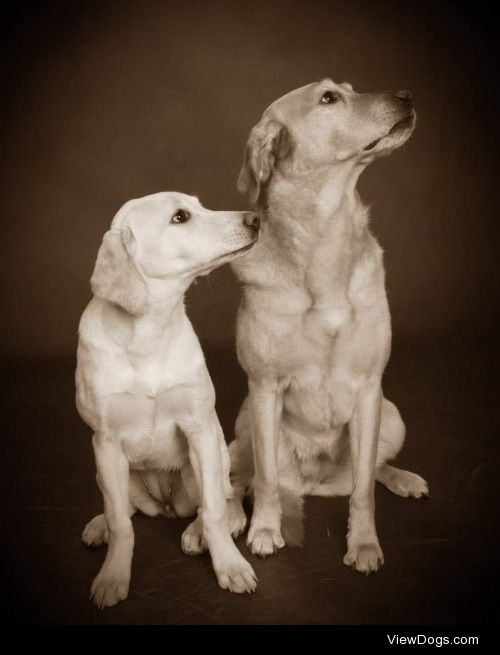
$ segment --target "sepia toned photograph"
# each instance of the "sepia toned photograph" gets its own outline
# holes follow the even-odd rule
[[[498,388],[495,357],[498,284],[496,36],[490,9],[474,2],[398,0],[76,0],[64,2],[10,2],[2,24],[2,221],[0,355],[2,359],[2,619],[12,625],[357,626],[359,630],[377,627],[378,645],[478,646],[479,631],[495,617]]]

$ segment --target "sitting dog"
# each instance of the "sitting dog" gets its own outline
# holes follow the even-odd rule
[[[327,79],[298,89],[272,103],[250,134],[237,186],[260,212],[260,241],[249,256],[232,265],[244,289],[237,326],[237,355],[249,378],[249,393],[243,404],[236,425],[236,440],[230,447],[234,485],[241,496],[251,487],[254,493],[254,510],[247,541],[252,552],[267,557],[288,542],[301,541],[300,524],[304,495],[351,495],[345,563],[367,574],[384,563],[374,519],[374,484],[376,479],[397,495],[419,497],[428,493],[427,484],[420,476],[388,465],[402,447],[406,430],[396,406],[383,397],[381,378],[390,353],[391,327],[384,278],[382,250],[368,228],[368,213],[355,188],[359,176],[368,164],[400,147],[411,135],[417,118],[409,92],[358,94],[350,86]]]
[[[234,498],[229,480],[229,456],[215,409],[215,394],[199,342],[184,309],[184,294],[194,279],[250,250],[258,236],[258,218],[249,212],[213,212],[203,208],[196,198],[178,193],[160,193],[128,202],[119,210],[101,244],[91,282],[94,295],[80,321],[76,376],[76,400],[79,413],[94,432],[93,440],[98,484],[104,498],[104,514],[94,517],[81,536],[86,544],[108,543],[106,558],[91,588],[91,597],[100,608],[116,604],[128,595],[134,540],[131,517],[137,509],[149,515],[192,515],[199,508],[198,516],[182,535],[182,549],[189,554],[197,554],[208,546],[219,585],[237,593],[254,591],[257,582],[252,568],[241,555],[231,539],[243,531],[246,520],[241,504]]]

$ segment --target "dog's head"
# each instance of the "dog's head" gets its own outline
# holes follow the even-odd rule
[[[147,312],[150,305],[150,286],[157,280],[176,280],[188,283],[197,276],[207,274],[215,268],[241,255],[252,247],[258,237],[258,220],[255,214],[248,212],[214,212],[203,207],[197,198],[180,193],[164,192],[129,201],[119,210],[112,222],[111,228],[104,236],[91,280],[91,287],[95,295],[119,305],[131,314],[141,314]]]
[[[416,116],[410,93],[406,91],[375,93],[356,93],[348,83],[337,84],[328,78],[290,92],[273,103],[264,113],[261,120],[252,130],[245,149],[244,161],[238,180],[238,189],[248,195],[253,205],[257,202],[263,185],[269,181],[273,169],[280,165],[291,174],[298,174],[347,162],[365,165],[401,146],[410,136],[415,126]]]

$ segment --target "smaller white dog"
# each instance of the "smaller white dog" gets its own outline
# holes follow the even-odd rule
[[[237,593],[254,591],[257,582],[253,569],[241,555],[231,537],[242,532],[247,521],[240,503],[233,496],[229,475],[229,460],[225,440],[215,410],[215,393],[198,340],[184,309],[184,294],[196,276],[203,275],[250,249],[258,237],[258,218],[250,212],[213,212],[203,208],[196,198],[178,193],[160,193],[127,202],[119,211],[102,241],[91,282],[94,295],[80,321],[76,376],[76,404],[81,417],[94,431],[93,441],[98,483],[104,499],[104,514],[98,515],[86,526],[82,536],[84,543],[97,545],[108,541],[107,557],[91,587],[91,597],[100,608],[114,605],[128,595],[134,540],[131,517],[138,509],[149,515],[193,515],[198,507],[198,516],[182,535],[182,549],[188,554],[198,554],[208,547],[219,585]]]

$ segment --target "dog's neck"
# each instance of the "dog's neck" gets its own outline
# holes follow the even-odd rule
[[[343,162],[338,165],[329,165],[320,170],[297,172],[292,169],[276,170],[264,194],[263,204],[273,226],[281,225],[290,231],[303,229],[311,237],[309,246],[316,244],[319,236],[337,232],[340,224],[354,224],[355,231],[361,233],[366,226],[366,222],[359,223],[359,214],[365,211],[356,189],[356,184],[364,166]]]
[[[262,221],[261,243],[279,244],[279,248],[271,249],[284,253],[285,259],[297,274],[305,276],[318,266],[332,272],[328,275],[316,276],[321,279],[329,279],[329,286],[335,278],[340,286],[345,286],[351,270],[368,237],[368,210],[362,203],[356,190],[356,184],[363,167],[353,165],[348,168],[345,163],[341,166],[324,168],[321,172],[305,173],[299,176],[277,170],[265,191],[261,209]],[[244,260],[251,261],[252,254]]]
[[[327,315],[328,328],[334,329],[352,314],[350,288],[359,263],[370,251],[377,259],[380,251],[368,228],[368,210],[363,205],[356,190],[356,183],[364,166],[346,166],[345,162],[340,166],[298,175],[286,170],[276,170],[264,193],[261,208],[261,234],[255,250],[232,266],[244,287],[245,295],[248,300],[260,289],[272,288],[308,296],[308,309]]]
[[[322,215],[332,216],[343,204],[347,203],[352,213],[359,200],[355,189],[359,176],[367,165],[357,162],[354,158],[350,160],[326,164],[322,167],[308,167],[303,164],[298,164],[293,160],[284,162],[275,169],[269,189],[274,195],[282,192],[289,193],[291,186],[297,195],[309,197],[313,202]]]
[[[286,254],[291,257],[296,268],[302,271],[304,286],[311,297],[313,307],[320,309],[326,307],[335,308],[342,314],[349,307],[348,294],[349,285],[357,262],[366,245],[368,237],[367,223],[368,212],[361,202],[355,186],[363,168],[354,166],[349,168],[344,165],[337,167],[330,167],[318,173],[301,175],[299,180],[278,173],[269,190],[268,203],[270,234],[276,233],[283,240],[283,233],[291,234],[290,252]]]

